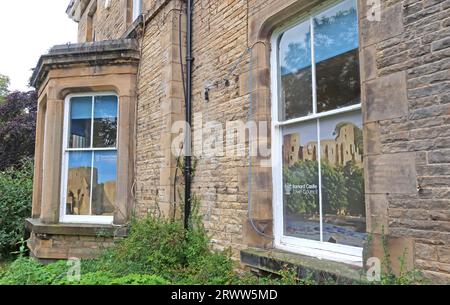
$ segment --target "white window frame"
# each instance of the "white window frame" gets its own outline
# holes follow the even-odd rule
[[[90,93],[70,94],[65,98],[64,107],[64,116],[62,160],[61,185],[60,216],[60,223],[67,223],[92,224],[113,224],[114,218],[113,216],[102,216],[80,215],[67,215],[66,213],[67,203],[66,205],[67,193],[69,153],[71,152],[84,151],[114,151],[118,152],[119,130],[119,125],[117,125],[116,144],[116,147],[106,148],[68,148],[69,143],[70,107],[70,100],[75,97],[92,97],[92,110],[93,112],[95,96],[117,96],[117,124],[119,121],[119,103],[120,103],[118,95],[114,92],[92,92]],[[91,141],[93,141],[93,135],[94,129],[93,127],[94,119],[92,119],[91,126]],[[91,192],[91,203],[92,201],[92,190]],[[91,189],[92,187],[92,181],[91,183]]]
[[[319,258],[336,261],[358,266],[363,266],[363,248],[324,242],[322,232],[320,241],[298,238],[284,235],[283,194],[283,177],[282,173],[283,163],[282,144],[283,140],[282,135],[282,127],[308,121],[312,122],[317,121],[317,134],[320,135],[320,128],[319,119],[345,113],[353,112],[358,110],[361,111],[361,104],[352,105],[350,106],[319,113],[317,111],[316,76],[314,52],[314,28],[312,25],[312,21],[315,16],[328,9],[343,2],[343,0],[337,1],[329,1],[323,5],[319,6],[314,10],[275,30],[272,35],[271,42],[272,47],[270,56],[272,112],[272,164],[273,186],[273,202],[275,247],[286,251]],[[279,52],[278,43],[280,35],[291,28],[309,19],[311,29],[312,67],[313,114],[280,122],[279,112],[280,100],[279,101],[281,77],[279,73]],[[321,192],[319,192],[320,222],[320,231],[323,232],[322,211],[322,203]],[[318,153],[317,158],[320,174],[320,141],[318,141]],[[319,189],[321,189],[321,176],[319,173]]]
[[[133,9],[132,7],[133,15],[133,23],[142,13],[142,0],[133,0]]]

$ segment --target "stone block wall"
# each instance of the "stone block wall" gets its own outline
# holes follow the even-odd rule
[[[71,235],[73,236],[65,235],[52,235],[31,233],[28,245],[31,250],[31,255],[38,258],[45,257],[42,262],[70,258],[77,258],[81,257],[85,259],[93,258],[97,257],[100,252],[111,247],[114,243],[115,239],[111,237],[83,236]]]
[[[383,231],[393,238],[398,238],[409,252],[407,257],[429,278],[437,282],[450,282],[450,262],[449,258],[450,232],[450,173],[449,162],[450,135],[449,131],[450,115],[450,43],[450,1],[409,0],[405,1],[382,1],[380,23],[368,22],[366,17],[361,22],[362,34],[362,72],[365,110],[366,176],[366,193],[369,210],[368,227],[377,235]],[[413,243],[411,249],[406,245]]]
[[[371,12],[366,0],[359,0],[361,43],[360,51],[364,126],[367,221],[368,231],[374,235],[377,244],[383,231],[388,237],[394,263],[398,265],[397,258],[407,251],[407,265],[421,268],[427,277],[436,282],[450,282],[450,89],[450,0],[381,0],[381,8],[375,8],[381,20],[369,21],[367,17]],[[287,21],[291,17],[308,10],[320,1],[207,0],[195,1],[193,32],[194,69],[193,74],[193,113],[201,113],[203,123],[214,121],[225,128],[225,121],[248,120],[250,91],[253,99],[258,100],[257,119],[270,118],[268,54],[271,46],[266,43],[273,28]],[[170,145],[176,134],[170,132],[172,123],[183,117],[183,96],[177,35],[180,1],[155,1],[149,6],[149,18],[142,44],[142,54],[138,89],[135,206],[137,216],[142,216],[158,207],[160,213],[170,214],[173,202],[173,182],[176,160],[170,151]],[[235,255],[249,245],[270,246],[270,240],[259,240],[248,222],[247,158],[228,156],[204,157],[197,158],[193,189],[201,204],[200,212],[212,236],[214,249],[232,248]],[[264,170],[254,169],[254,218],[271,222],[271,177]],[[119,1],[113,1],[109,13],[99,13],[99,39],[112,39],[125,32],[123,25],[105,25],[121,18],[112,18],[114,3]],[[246,52],[247,47],[265,40],[254,48],[253,68],[250,72],[250,54]],[[255,84],[249,86],[249,75],[253,75]],[[210,88],[208,101],[204,96],[206,87]],[[225,136],[216,143],[226,146]],[[194,115],[194,130],[200,126]]]
[[[181,75],[179,53],[178,18],[180,18],[181,1],[172,1],[168,3],[153,7],[149,14],[158,11],[158,16],[148,21],[142,41],[142,56],[138,81],[138,106],[137,113],[136,184],[136,214],[140,216],[153,212],[168,217],[173,214],[174,191],[173,187],[176,164],[176,158],[171,152],[171,144],[176,134],[171,134],[172,124],[178,120],[184,120],[183,101],[183,86],[181,80]],[[182,21],[182,32],[186,21]]]
[[[78,25],[78,42],[85,42],[91,40],[89,31],[92,27],[95,32],[95,41],[119,39],[125,32],[130,23],[128,17],[129,14],[127,9],[128,1],[130,0],[115,0],[111,1],[110,7],[107,9],[104,4],[104,0],[91,0],[90,4],[87,7],[82,15]]]

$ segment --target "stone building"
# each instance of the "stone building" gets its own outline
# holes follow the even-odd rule
[[[192,94],[193,113],[202,115],[203,126],[192,124],[194,152],[200,144],[202,153],[195,155],[196,165],[191,191],[199,198],[201,215],[212,238],[212,249],[219,250],[231,247],[235,258],[250,267],[267,270],[284,261],[326,272],[355,276],[371,257],[383,258],[382,236],[384,235],[394,269],[399,271],[401,256],[408,269],[417,268],[434,283],[450,283],[450,0],[444,0],[245,0],[195,0],[193,5],[191,38],[193,51]],[[164,215],[173,214],[179,182],[175,183],[180,134],[179,122],[185,118],[185,90],[186,1],[178,0],[70,0],[66,14],[79,25],[78,43],[56,46],[40,58],[30,82],[39,91],[36,156],[32,217],[26,221],[32,235],[28,245],[33,256],[43,260],[94,256],[97,249],[111,244],[116,237],[125,236],[131,215],[144,217],[158,206]],[[340,206],[328,199],[331,186],[326,174],[327,166],[306,167],[305,163],[291,169],[281,148],[291,145],[286,139],[295,139],[294,154],[299,157],[301,141],[319,144],[322,138],[333,141],[316,147],[315,160],[336,159],[345,167],[352,157],[341,161],[332,132],[347,121],[362,131],[360,137],[353,133],[346,149],[363,166],[364,172],[355,194],[347,190]],[[107,196],[93,196],[92,183],[86,183],[92,207],[114,197],[114,213],[84,213],[76,216],[68,213],[67,178],[69,170],[90,167],[83,180],[98,169],[99,183],[108,183]],[[214,131],[211,125],[224,127],[231,121],[256,122],[258,137],[244,140],[244,147]],[[244,156],[209,153],[219,146],[246,151]],[[365,210],[365,220],[351,212],[342,212],[353,205]],[[342,181],[353,182],[355,170],[339,173]],[[248,155],[247,147],[257,147],[257,154]],[[288,178],[290,193],[283,192]],[[305,168],[312,168],[313,175],[308,176]],[[326,220],[311,215],[329,215]]]

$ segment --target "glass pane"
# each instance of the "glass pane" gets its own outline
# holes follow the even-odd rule
[[[360,103],[360,82],[358,48],[358,23],[356,5],[356,0],[350,0],[342,3],[328,10],[314,18],[314,37],[317,91],[317,104],[318,112],[327,111],[342,107]]]
[[[320,217],[319,208],[317,146],[317,122],[313,121],[294,127],[285,128],[283,131],[283,183],[284,235],[315,240],[320,240]]]
[[[92,152],[69,152],[68,171],[68,178],[66,202],[66,215],[90,215],[90,193],[92,162]]]
[[[70,99],[70,127],[69,144],[69,148],[86,148],[90,147],[91,129],[92,105],[92,97],[75,97]]]
[[[362,247],[366,236],[363,163],[363,140],[361,112],[354,112],[340,115],[320,120],[321,162],[322,197],[323,219],[323,241],[334,243]]]
[[[282,34],[279,44],[280,71],[281,77],[280,100],[280,120],[287,120],[304,116],[313,113],[312,98],[312,91],[311,44],[310,21],[306,21],[298,25]]]
[[[94,140],[93,140],[95,148],[110,147],[116,147],[117,129],[117,111],[118,105],[116,96],[99,96],[95,97],[94,112]]]
[[[116,196],[117,166],[117,155],[116,151],[106,151],[102,152],[94,152],[93,184],[92,215],[112,216],[113,215]]]

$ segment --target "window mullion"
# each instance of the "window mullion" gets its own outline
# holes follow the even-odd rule
[[[91,217],[92,213],[92,206],[93,190],[93,186],[94,166],[94,156],[93,143],[94,137],[93,139],[94,133],[94,110],[95,100],[95,96],[92,96],[92,100],[91,117],[91,141],[90,145],[91,151],[91,168],[90,187],[90,201],[89,214]]]
[[[317,147],[316,156],[318,164],[318,183],[319,205],[319,216],[320,238],[320,242],[323,242],[323,220],[322,197],[322,188],[321,165],[321,154],[320,131],[320,120],[321,119],[317,118]],[[315,51],[315,42],[314,21],[314,17],[310,17],[311,46],[311,50],[312,72],[312,83],[313,105],[313,113],[315,116],[318,112],[317,101],[317,89],[316,74]]]
[[[313,104],[313,114],[317,114],[317,103],[316,76],[316,69],[315,56],[314,35],[314,24],[312,16],[310,19],[310,27],[311,39],[310,37],[311,45],[311,62],[312,68],[312,84]]]
[[[316,150],[317,156],[316,156],[318,163],[318,181],[319,207],[319,213],[320,237],[320,241],[323,242],[323,219],[322,198],[322,186],[321,165],[321,148],[320,137],[321,139],[320,132],[320,119],[317,119],[317,152]]]

